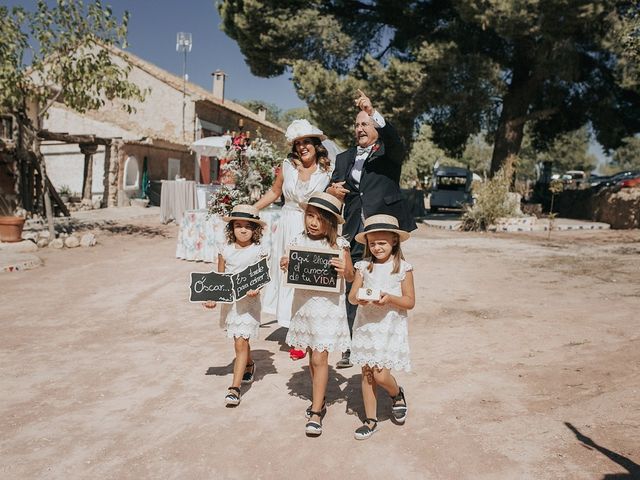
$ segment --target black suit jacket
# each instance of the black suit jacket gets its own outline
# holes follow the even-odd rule
[[[399,185],[402,165],[405,155],[405,151],[396,129],[387,121],[385,127],[378,129],[380,135],[369,156],[364,163],[359,188],[355,184],[351,174],[358,148],[352,147],[337,156],[331,182],[347,181],[344,186],[349,192],[344,199],[345,205],[343,213],[345,220],[342,232],[353,244],[354,236],[362,230],[361,212],[365,218],[377,214],[389,214],[397,218],[401,229],[412,232],[417,227],[406,202],[402,197]]]

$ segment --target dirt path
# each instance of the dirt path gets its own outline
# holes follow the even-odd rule
[[[554,233],[551,243],[542,235],[478,235],[433,230],[423,227],[406,246],[406,258],[415,266],[418,303],[411,322],[413,373],[397,375],[407,392],[410,414],[402,428],[388,421],[389,400],[380,394],[381,431],[364,443],[352,439],[362,408],[359,369],[331,370],[325,432],[318,440],[304,437],[304,410],[309,402],[308,372],[303,363],[290,361],[282,344],[285,332],[271,322],[263,326],[260,339],[253,344],[258,375],[237,409],[224,408],[222,398],[230,381],[232,346],[217,328],[217,317],[186,301],[189,271],[207,271],[207,265],[174,260],[176,228],[151,225],[151,232],[140,227],[133,233],[101,233],[97,248],[44,252],[44,268],[0,276],[2,335],[0,339],[0,477],[8,479],[61,478],[139,479],[144,478],[324,478],[561,479],[640,478],[640,232]]]

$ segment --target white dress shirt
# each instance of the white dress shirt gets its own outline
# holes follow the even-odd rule
[[[369,156],[370,155],[373,144],[365,148],[358,147],[357,153],[353,167],[351,171],[351,175],[357,187],[359,187],[360,182],[362,174],[362,170],[364,163]],[[382,129],[386,124],[386,123],[382,115],[376,110],[369,118],[376,123]]]

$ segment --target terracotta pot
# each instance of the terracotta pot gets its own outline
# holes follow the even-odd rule
[[[0,216],[0,241],[5,242],[17,242],[22,240],[21,235],[23,228],[25,220],[24,218],[11,216]]]

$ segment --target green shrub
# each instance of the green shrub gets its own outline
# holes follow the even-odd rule
[[[462,222],[461,229],[469,231],[486,230],[489,226],[494,224],[498,218],[505,217],[519,216],[519,203],[516,196],[509,194],[513,171],[510,162],[500,169],[493,178],[474,187],[474,193],[475,201],[472,206],[467,206],[462,218]]]

